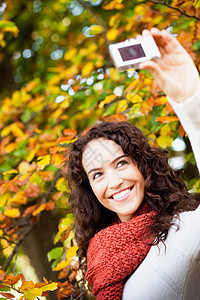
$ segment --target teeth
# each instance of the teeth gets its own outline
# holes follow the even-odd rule
[[[113,196],[114,199],[116,200],[120,199],[124,197],[128,194],[130,193],[130,189],[126,189],[128,190],[125,190],[121,192],[114,195]]]

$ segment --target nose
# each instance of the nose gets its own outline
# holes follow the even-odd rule
[[[123,182],[123,179],[120,177],[116,176],[116,174],[109,174],[107,179],[108,181],[108,188],[113,189],[120,187],[120,186]]]

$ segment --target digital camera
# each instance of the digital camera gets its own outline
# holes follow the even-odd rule
[[[151,36],[147,36],[140,39],[130,39],[123,42],[118,43],[109,45],[109,51],[114,62],[114,64],[117,69],[117,70],[122,71],[133,68],[137,68],[140,62],[150,60],[152,59],[161,57],[161,55],[157,46],[152,36],[150,35]]]

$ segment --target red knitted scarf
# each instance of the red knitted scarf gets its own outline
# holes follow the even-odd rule
[[[123,285],[126,277],[135,271],[136,269],[141,263],[150,249],[148,243],[153,241],[152,236],[150,239],[152,232],[150,227],[153,223],[155,212],[150,210],[146,203],[135,213],[132,219],[126,222],[115,224],[103,229],[92,238],[89,244],[87,255],[87,266],[86,279],[93,289],[92,292],[96,296],[95,300],[109,299],[109,300],[113,299],[117,300],[122,298]]]

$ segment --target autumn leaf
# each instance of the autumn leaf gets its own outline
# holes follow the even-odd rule
[[[99,103],[99,108],[103,108],[105,104],[107,104],[111,102],[115,99],[117,98],[117,96],[113,94],[114,95],[110,95],[106,96],[106,98],[102,101]]]
[[[68,187],[67,187],[68,185],[67,180],[63,177],[62,177],[58,179],[55,186],[56,186],[56,187],[58,191],[66,192],[68,191]]]
[[[118,114],[124,112],[128,107],[128,105],[127,100],[123,99],[125,100],[121,100],[117,105],[116,112]]]
[[[161,122],[162,123],[169,123],[175,121],[179,121],[178,117],[174,116],[164,116],[160,117],[158,117],[154,120]]]
[[[20,216],[20,212],[19,209],[15,208],[12,208],[4,211],[4,215],[11,218],[18,218]]]
[[[3,281],[6,276],[6,273],[2,270],[0,268],[0,281]]]
[[[83,66],[82,71],[82,76],[84,77],[88,77],[90,75],[94,68],[94,64],[92,62],[88,62]]]
[[[11,286],[15,284],[22,278],[23,278],[23,275],[21,274],[17,274],[19,275],[14,276],[11,274],[7,275],[6,277],[3,281],[4,284],[12,285]]]
[[[7,299],[12,299],[16,297],[13,295],[14,294],[4,292],[0,292],[0,296],[1,295]]]
[[[36,204],[34,205],[33,205],[27,208],[26,209],[23,214],[24,219],[25,217],[33,212],[37,206],[37,204]]]
[[[44,156],[40,156],[37,158],[38,162],[38,165],[42,171],[44,169],[46,165],[50,164],[50,160],[51,156],[50,155],[46,155]]]
[[[46,209],[46,203],[44,203],[40,205],[33,211],[32,215],[35,216]]]
[[[78,132],[74,129],[70,128],[67,128],[63,130],[64,135],[69,136],[73,136],[74,137],[77,133]]]
[[[65,157],[63,155],[59,154],[53,154],[51,157],[51,164],[56,167],[59,168],[61,167],[61,164],[65,161]]]
[[[36,288],[32,289],[25,291],[24,296],[24,298],[29,299],[34,299],[42,295],[42,290],[39,288]]]
[[[96,35],[103,32],[104,30],[102,26],[98,25],[92,25],[90,28],[90,34],[92,35]]]
[[[23,292],[27,291],[28,290],[33,289],[35,287],[35,283],[32,281],[25,281],[21,286],[19,289]]]
[[[1,173],[4,175],[11,174],[15,174],[19,172],[15,169],[11,169],[13,170],[9,170]]]
[[[51,283],[47,285],[42,287],[41,290],[44,291],[53,291],[57,289],[57,283],[53,282],[54,283]]]
[[[116,39],[118,35],[118,30],[116,28],[112,28],[108,30],[106,34],[107,38],[109,41],[113,41],[116,40]]]

